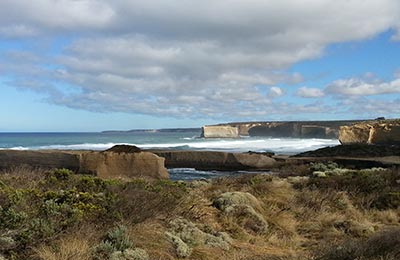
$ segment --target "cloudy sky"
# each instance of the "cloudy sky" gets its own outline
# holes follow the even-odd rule
[[[193,127],[220,122],[264,120],[317,120],[371,118],[382,116],[389,118],[400,117],[400,1],[395,0],[149,0],[0,0],[0,131],[94,131],[110,129]]]

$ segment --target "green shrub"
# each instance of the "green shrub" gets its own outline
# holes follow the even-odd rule
[[[59,169],[58,169],[51,171],[49,175],[52,176],[53,176],[58,180],[66,180],[70,179],[71,175],[75,174],[71,171],[71,170],[63,168]]]
[[[122,225],[120,225],[108,232],[104,241],[106,242],[110,242],[112,244],[116,251],[124,251],[124,250],[132,247],[132,243],[129,240],[126,234],[126,227]]]
[[[118,252],[123,252],[128,249],[132,248],[132,243],[127,236],[126,231],[126,226],[120,225],[113,229],[107,232],[107,233],[103,240],[99,245],[95,247],[94,254],[94,258],[99,260],[102,259],[109,259],[113,253]]]
[[[357,200],[358,199],[361,206],[367,208],[374,207],[372,208],[384,209],[397,208],[400,204],[400,187],[397,183],[397,180],[400,179],[400,171],[395,169],[388,170],[384,169],[380,169],[376,170],[368,170],[352,171],[342,175],[334,175],[323,178],[311,178],[306,182],[298,185],[295,187],[301,189],[306,187],[311,188],[315,188],[323,190],[327,190],[344,191],[351,195],[351,197]]]

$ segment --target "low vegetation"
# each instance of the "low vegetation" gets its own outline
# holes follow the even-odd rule
[[[382,169],[354,170],[340,168],[336,163],[303,165],[287,169],[279,175],[262,174],[186,182],[131,180],[104,180],[88,175],[77,175],[65,169],[48,171],[17,168],[0,173],[0,259],[82,259],[86,260],[109,259],[163,260],[182,259],[284,260],[309,259],[333,260],[338,259],[392,260],[400,259],[400,169]]]

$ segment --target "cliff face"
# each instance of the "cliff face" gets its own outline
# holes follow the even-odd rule
[[[147,152],[122,153],[112,152],[87,152],[80,155],[80,172],[89,173],[93,173],[99,177],[104,178],[138,178],[136,177],[155,179],[168,179],[169,175],[167,170],[164,166],[164,158],[159,157],[153,153]]]
[[[74,171],[79,171],[79,156],[75,154],[66,153],[57,151],[48,152],[42,151],[24,151],[4,150],[0,150],[0,169],[6,169],[15,167],[20,166],[29,166],[35,168],[42,168],[46,169],[57,168],[67,168]]]
[[[339,131],[339,127],[345,125],[351,125],[351,124],[360,121],[290,121],[286,122],[252,122],[232,123],[203,127],[203,137],[210,138],[232,138],[240,136],[257,136],[280,137],[314,138],[338,138]]]
[[[195,168],[201,170],[234,170],[257,169],[268,169],[275,165],[276,161],[269,156],[263,154],[251,153],[232,153],[226,152],[204,151],[151,151],[159,156],[165,158],[165,163],[168,168]]]
[[[205,126],[202,128],[202,132],[201,137],[208,138],[238,138],[239,136],[239,131],[237,127],[229,126]]]
[[[351,126],[346,126],[340,127],[339,137],[339,141],[343,144],[353,144],[357,143],[374,144],[396,144],[400,143],[400,120],[382,120],[378,121],[368,121],[361,123],[355,124]]]
[[[78,173],[93,174],[102,178],[127,178],[138,177],[152,179],[165,179],[169,178],[168,172],[164,165],[164,159],[152,153],[139,151],[133,152],[114,152],[110,151],[102,152],[78,151],[22,151],[0,150],[0,169],[7,169],[22,166],[27,166],[35,168],[49,169],[60,168],[66,168]]]

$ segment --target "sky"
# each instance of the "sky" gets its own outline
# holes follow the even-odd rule
[[[97,131],[115,129],[121,130],[154,128],[199,127],[203,125],[236,121],[372,119],[377,117],[400,118],[400,1],[396,0],[181,0],[0,0],[0,132],[61,131]]]

